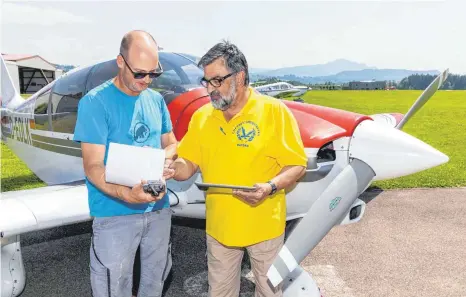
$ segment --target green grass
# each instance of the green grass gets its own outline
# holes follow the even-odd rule
[[[427,143],[446,154],[450,157],[450,161],[446,164],[412,175],[387,181],[376,182],[372,185],[384,189],[430,187],[466,187],[466,91],[438,91],[434,96],[408,123],[403,130]],[[396,112],[405,113],[423,91],[316,91],[312,90],[301,97],[308,103],[338,108],[364,114]],[[44,185],[2,142],[1,147],[1,191],[7,191],[39,187]]]
[[[1,165],[0,169],[1,173],[1,180],[0,184],[1,192],[28,189],[40,187],[47,185],[39,179],[25,164],[2,142],[1,145]],[[33,95],[31,94],[22,94],[21,96],[26,99]]]
[[[438,91],[414,116],[404,127],[403,131],[423,141],[449,156],[450,161],[440,166],[415,174],[391,180],[377,182],[373,184],[384,189],[423,187],[455,187],[466,186],[466,91]],[[404,115],[423,91],[406,91],[396,90],[394,91],[309,91],[302,98],[308,103],[342,109],[368,115],[378,113],[400,112]]]
[[[1,192],[17,190],[28,189],[40,187],[45,185],[35,174],[31,172],[25,164],[3,143],[1,143]]]

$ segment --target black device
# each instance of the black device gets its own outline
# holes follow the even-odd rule
[[[156,180],[150,180],[145,184],[143,184],[143,191],[146,193],[148,193],[154,196],[158,196],[160,193],[165,191],[165,185],[162,181]]]
[[[248,191],[254,191],[257,189],[254,187],[243,186],[231,185],[222,184],[208,183],[203,183],[195,182],[195,183],[199,190],[203,191],[207,191],[210,188],[215,188],[234,189]]]

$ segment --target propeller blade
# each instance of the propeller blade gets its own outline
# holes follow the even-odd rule
[[[311,207],[307,213],[289,236],[269,270],[267,275],[272,285],[276,286],[291,273],[310,252],[323,238],[348,212],[351,206],[361,193],[370,183],[375,175],[374,171],[365,163],[357,159],[353,159],[339,174]]]
[[[405,124],[409,121],[418,110],[422,108],[422,107],[444,83],[448,77],[449,69],[446,69],[444,72],[438,75],[424,91],[412,106],[400,122],[396,127],[396,128],[401,130]]]

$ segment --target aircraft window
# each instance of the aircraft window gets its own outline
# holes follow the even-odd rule
[[[200,80],[203,75],[203,71],[191,60],[177,54],[164,52],[160,52],[159,57],[164,73],[159,77],[153,80],[149,87],[159,92],[164,98],[167,105],[175,98],[181,94],[195,88],[201,87]]]
[[[41,130],[51,130],[49,125],[48,116],[48,108],[50,93],[50,91],[48,91],[43,94],[38,96],[35,102],[34,115],[36,129]]]
[[[76,121],[77,110],[79,101],[85,93],[86,81],[91,67],[88,67],[58,81],[52,90],[51,102],[52,126],[54,132],[68,133],[73,134]]]
[[[86,91],[89,91],[98,86],[106,81],[115,77],[118,73],[118,66],[115,58],[113,60],[101,63],[95,66],[92,70],[87,81]]]
[[[191,82],[191,83],[195,84],[198,84],[200,80],[203,76],[203,73],[197,65],[193,64],[188,64],[181,67],[182,69],[186,74]]]

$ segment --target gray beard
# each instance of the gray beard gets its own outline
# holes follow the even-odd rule
[[[234,100],[236,93],[236,86],[235,84],[231,84],[229,92],[229,93],[226,98],[222,96],[220,99],[216,100],[211,100],[212,106],[216,109],[224,111],[228,109],[232,104]]]

